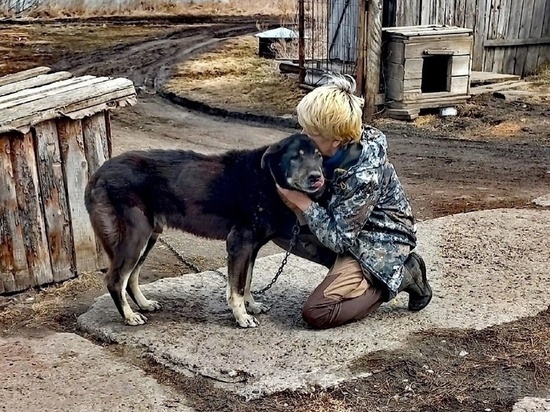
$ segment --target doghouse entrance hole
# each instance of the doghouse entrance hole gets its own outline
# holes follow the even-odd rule
[[[451,60],[450,56],[444,56],[437,55],[435,56],[427,56],[423,58],[421,92],[425,93],[444,92],[449,91],[449,77]]]

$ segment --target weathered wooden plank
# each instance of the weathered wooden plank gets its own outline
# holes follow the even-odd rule
[[[58,90],[66,86],[83,82],[94,78],[94,76],[83,76],[81,77],[73,78],[42,86],[30,89],[21,90],[21,91],[0,97],[0,110],[8,108],[7,102],[14,102],[13,105],[16,105],[39,99],[43,97],[42,93],[50,91]]]
[[[7,84],[3,86],[0,86],[0,96],[3,96],[18,92],[19,91],[27,89],[41,86],[53,83],[70,78],[73,76],[70,72],[56,72],[56,73],[40,75],[29,79],[22,80],[18,82]]]
[[[522,41],[519,37],[519,32],[521,20],[523,1],[512,1],[511,5],[509,25],[508,28],[508,34],[506,39],[490,40],[486,41],[486,47],[491,47],[494,45],[502,47],[506,47],[504,51],[503,58],[502,72],[507,73],[514,73],[514,71],[516,60],[516,55],[517,49],[514,47],[508,47],[514,45],[513,43]]]
[[[401,79],[422,79],[422,74],[423,60],[421,57],[416,59],[407,59],[404,64],[399,64],[391,62],[387,62],[387,71],[386,75],[388,78]]]
[[[47,109],[39,112],[35,112],[31,115],[16,118],[5,124],[0,124],[0,133],[11,130],[21,128],[44,121],[59,117],[61,115],[73,116],[75,118],[81,118],[95,111],[122,106],[135,103],[135,93],[132,86],[125,89],[110,92],[104,91],[98,91],[93,93],[96,95],[87,94],[88,99],[74,102],[65,106],[63,110],[59,108],[55,109]],[[74,96],[74,100],[78,100],[78,96]]]
[[[446,37],[429,42],[429,47],[426,42],[411,42],[407,44],[404,51],[405,59],[414,58],[423,55],[424,50],[429,49],[446,50],[453,51],[455,55],[471,55],[472,40],[472,36],[463,36],[456,38],[444,36]]]
[[[526,83],[525,82],[519,81],[508,81],[506,82],[496,83],[487,85],[474,87],[470,88],[470,94],[475,95],[501,90],[504,90],[518,87]]]
[[[432,5],[435,0],[425,0],[422,2],[422,6],[420,10],[420,24],[423,25],[427,25],[432,23],[431,18],[431,11]]]
[[[544,14],[543,29],[541,37],[544,38],[550,38],[550,1],[547,1],[545,10]],[[539,56],[537,64],[537,67],[539,67],[546,63],[550,62],[550,45],[542,45],[539,50]]]
[[[486,39],[487,19],[490,14],[490,0],[477,0],[476,5],[475,13],[474,38],[474,43],[472,69],[479,71],[484,70],[484,57],[485,53],[484,46]]]
[[[454,25],[460,27],[465,27],[465,23],[466,5],[467,0],[456,0],[455,3],[455,10],[454,19],[452,23]]]
[[[111,119],[111,115],[110,111],[106,110],[104,111],[105,117],[106,130],[107,148],[108,150],[106,158],[111,158],[113,154],[112,151],[112,140]]]
[[[38,67],[26,70],[11,74],[0,77],[0,86],[16,82],[30,78],[50,72],[52,70],[48,67]]]
[[[530,33],[529,38],[541,38],[543,30],[544,15],[546,7],[547,0],[535,0],[533,14],[531,22]],[[535,72],[537,68],[539,52],[540,49],[538,45],[531,45],[529,47],[522,74],[525,75],[531,74]],[[549,40],[547,44],[550,44],[550,38]]]
[[[498,17],[497,34],[497,38],[506,38],[509,36],[508,31],[510,16],[511,0],[502,0],[499,9]],[[503,72],[504,62],[504,56],[505,48],[498,48],[494,50],[493,62],[493,66],[492,71]]]
[[[0,104],[0,109],[3,111],[12,108],[20,107],[27,104],[25,110],[29,110],[33,106],[29,106],[34,102],[38,103],[43,102],[48,102],[49,99],[55,96],[62,96],[68,92],[75,92],[81,88],[85,88],[108,81],[108,78],[100,77],[86,76],[87,79],[79,81],[73,81],[77,79],[70,79],[67,81],[61,81],[47,86],[49,87],[40,87],[33,91],[31,88],[25,95],[17,99],[10,99],[11,94],[6,97],[6,101]],[[2,122],[3,117],[0,117],[0,122]]]
[[[465,75],[467,76],[455,76],[451,77],[450,86],[450,93],[463,94],[468,94],[469,88],[469,76]]]
[[[97,267],[97,255],[95,239],[89,217],[85,208],[84,197],[86,185],[88,181],[88,164],[86,160],[83,133],[81,122],[68,119],[59,119],[56,124],[59,138],[65,178],[72,230],[77,274],[87,271],[95,271]]]
[[[543,38],[538,38],[516,39],[506,39],[488,40],[486,43],[486,47],[514,47],[523,46],[546,45],[550,45],[550,37]]]
[[[103,112],[101,112],[82,120],[83,135],[86,158],[88,165],[89,178],[108,158],[108,154],[107,131],[106,118]],[[96,239],[97,268],[107,268],[109,264],[108,256]]]
[[[43,285],[53,282],[53,277],[45,229],[44,217],[41,207],[41,196],[32,135],[30,131],[18,139],[11,139],[12,160],[14,177],[17,182],[16,189],[20,220],[25,247],[25,251],[28,267],[33,279],[33,285]]]
[[[490,83],[496,83],[506,81],[516,80],[520,80],[520,76],[515,75],[498,73],[478,71],[471,71],[471,80],[470,78],[471,85],[476,85]]]
[[[448,26],[444,27],[440,25],[426,25],[424,26],[414,26],[391,28],[384,28],[384,32],[392,33],[394,37],[399,36],[403,38],[426,37],[432,36],[439,37],[455,35],[464,35],[471,34],[471,29]]]
[[[463,18],[462,27],[468,28],[473,30],[476,26],[476,25],[480,23],[476,14],[478,0],[464,0],[464,14]],[[474,32],[474,42],[476,41]]]
[[[388,78],[386,84],[386,88],[385,92],[386,96],[389,100],[401,101],[403,98],[403,82],[399,79]]]
[[[393,41],[388,45],[387,61],[392,62],[398,64],[403,64],[405,60],[405,45],[401,42]]]
[[[59,111],[72,111],[75,109],[67,109],[71,106],[80,107],[87,107],[89,101],[99,102],[111,100],[108,98],[101,98],[109,93],[123,91],[129,94],[134,93],[133,83],[129,80],[122,78],[106,80],[95,82],[93,81],[101,79],[93,79],[80,86],[76,85],[68,86],[61,91],[57,92],[45,93],[42,99],[19,104],[15,107],[10,107],[0,111],[0,125],[2,125],[24,117],[33,116],[39,116],[44,112],[52,110]]]
[[[19,215],[19,209],[17,201],[16,182],[12,167],[10,139],[15,138],[12,134],[0,136],[0,164],[3,168],[0,177],[0,294],[8,292],[14,292],[26,289],[33,285],[33,279],[27,267],[27,262],[21,222]]]
[[[38,124],[34,130],[37,148],[39,177],[44,211],[46,235],[48,240],[48,245],[52,268],[53,278],[55,282],[66,280],[75,276],[75,268],[70,221],[70,217],[58,137],[56,124],[53,120]]]
[[[471,56],[453,56],[451,63],[451,76],[465,76],[470,74]]]
[[[485,37],[485,41],[492,39],[496,39],[497,37],[498,21],[500,0],[488,0],[488,11],[487,15],[488,19],[487,21]],[[494,60],[494,49],[488,49],[484,48],[484,57],[483,70],[488,71],[492,71]]]
[[[534,8],[534,0],[523,0],[523,4],[521,16],[521,21],[518,36],[520,39],[529,38],[529,36],[531,25],[531,20]],[[514,74],[522,75],[524,70],[525,62],[527,57],[528,47],[519,47],[516,52],[516,63],[514,69]]]
[[[456,9],[457,5],[455,0],[446,0],[441,2],[444,6],[444,17],[443,24],[448,25],[455,25]]]
[[[364,121],[371,122],[376,111],[375,98],[379,91],[380,83],[380,75],[382,48],[382,16],[383,0],[370,0],[368,4],[367,17],[366,51],[365,56],[366,60],[365,65],[365,100]]]

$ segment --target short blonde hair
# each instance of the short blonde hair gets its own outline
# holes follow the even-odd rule
[[[299,123],[307,134],[320,136],[326,139],[342,141],[343,144],[360,141],[362,125],[362,114],[364,99],[355,95],[356,81],[349,75],[337,75],[331,74],[326,84],[316,88],[301,99],[296,109]]]

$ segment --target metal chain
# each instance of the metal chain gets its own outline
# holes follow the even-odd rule
[[[257,296],[262,295],[274,285],[283,271],[284,267],[287,263],[288,258],[293,248],[297,242],[297,237],[300,231],[300,227],[298,221],[294,226],[292,231],[293,235],[290,242],[288,250],[287,250],[280,266],[275,275],[268,285],[262,289],[258,291],[252,292],[252,294]]]
[[[281,264],[272,280],[261,290],[252,292],[256,296],[265,294],[265,292],[271,288],[275,284],[282,273],[285,266],[291,253],[291,251],[297,243],[297,238],[300,231],[300,227],[298,222],[293,226],[292,233],[293,235],[290,241],[288,250],[286,252]],[[159,241],[164,244],[167,248],[175,254],[182,263],[192,269],[196,273],[202,272],[198,266],[186,258],[168,242],[161,237],[159,237]],[[223,273],[218,270],[212,269],[212,271],[220,275],[225,279],[227,278]]]

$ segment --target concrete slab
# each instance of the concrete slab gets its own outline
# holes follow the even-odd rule
[[[543,398],[539,398],[527,397],[522,399],[513,406],[512,412],[550,412],[550,398],[545,399]]]
[[[548,195],[544,195],[537,198],[532,201],[535,204],[539,206],[546,207],[550,207],[550,194],[546,194]]]
[[[307,296],[326,274],[324,268],[296,257],[290,257],[287,270],[264,298],[272,307],[269,313],[259,316],[261,324],[257,329],[238,329],[225,302],[225,281],[221,276],[211,272],[159,280],[143,287],[145,294],[162,302],[165,309],[149,316],[149,323],[141,327],[124,326],[108,295],[100,297],[87,313],[77,319],[80,327],[102,339],[144,348],[164,365],[184,374],[200,374],[213,379],[217,384],[251,399],[286,389],[306,389],[312,385],[327,386],[356,377],[348,367],[353,360],[369,352],[395,348],[405,344],[408,336],[415,331],[437,328],[468,328],[481,329],[494,324],[511,321],[545,310],[550,303],[550,289],[540,286],[547,283],[550,257],[550,211],[502,209],[457,215],[419,223],[419,250],[425,258],[435,294],[432,303],[418,314],[406,311],[407,294],[400,295],[396,300],[383,305],[371,318],[328,331],[315,331],[307,328],[301,318],[300,309]],[[282,253],[259,259],[253,289],[260,289],[269,281],[281,262]]]
[[[174,411],[189,412],[193,410],[186,406],[181,396],[163,387],[137,367],[129,366],[102,348],[75,334],[56,333],[44,337],[36,338],[0,338],[0,388],[1,410],[12,412],[47,411],[87,412],[92,411]]]

